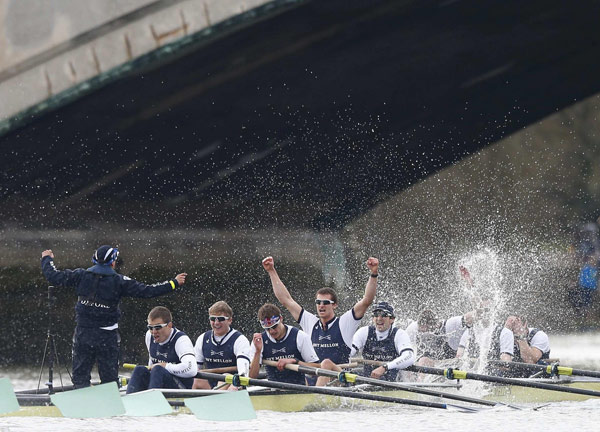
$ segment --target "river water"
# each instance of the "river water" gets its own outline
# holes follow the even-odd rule
[[[567,402],[555,403],[537,410],[530,409],[516,410],[509,408],[492,408],[473,413],[427,408],[416,408],[397,405],[380,408],[366,408],[349,405],[341,410],[294,413],[258,411],[256,420],[237,422],[213,422],[201,421],[190,415],[181,415],[144,418],[121,417],[107,419],[27,418],[0,418],[0,432],[31,431],[49,431],[74,432],[82,430],[131,432],[136,431],[247,431],[306,431],[319,430],[338,432],[381,430],[400,430],[414,432],[425,431],[429,432],[448,431],[458,432],[475,431],[544,431],[600,431],[600,399],[591,399],[583,402]],[[563,365],[600,371],[600,333],[585,333],[574,335],[550,335],[553,357],[559,357]],[[0,376],[10,378],[16,390],[35,387],[40,369],[4,369]]]

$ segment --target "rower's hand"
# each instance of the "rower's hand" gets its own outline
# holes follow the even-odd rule
[[[48,249],[43,251],[41,257],[43,258],[47,256],[50,256],[53,260],[54,256],[52,250]]]
[[[366,263],[367,266],[373,275],[378,273],[379,260],[378,259],[373,257],[369,257]]]
[[[163,367],[163,369],[166,365],[166,363],[164,362],[161,362],[153,364],[147,367],[150,369],[154,368],[152,367],[158,367],[156,366]]]
[[[273,257],[269,256],[265,258],[262,261],[263,268],[268,272],[274,271],[274,261]]]
[[[256,352],[258,353],[262,352],[263,345],[262,334],[260,333],[254,333],[253,335],[252,342],[255,348],[256,348]]]
[[[372,371],[371,376],[373,378],[378,379],[382,377],[386,372],[385,368],[382,367],[384,366],[380,366],[378,367]]]
[[[187,278],[187,273],[181,273],[176,276],[175,279],[178,283],[179,286],[181,286],[185,284],[186,276]]]
[[[280,372],[281,371],[285,370],[285,366],[288,364],[296,364],[296,360],[293,358],[281,358],[283,359],[279,359],[277,363],[277,368]]]

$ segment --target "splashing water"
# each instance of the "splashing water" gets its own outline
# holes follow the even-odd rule
[[[478,252],[461,260],[459,266],[461,282],[459,286],[462,292],[475,316],[475,321],[470,331],[474,333],[474,338],[478,346],[478,360],[476,364],[477,372],[482,373],[487,365],[488,356],[492,347],[492,340],[495,328],[504,321],[505,306],[507,301],[503,287],[503,269],[502,260],[498,254],[489,248],[485,248]],[[472,348],[471,352],[476,352]]]

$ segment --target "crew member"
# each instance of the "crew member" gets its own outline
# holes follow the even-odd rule
[[[195,346],[195,354],[199,369],[211,369],[237,366],[237,374],[244,376],[249,376],[249,355],[250,345],[248,339],[238,331],[231,327],[233,316],[232,308],[224,301],[218,301],[209,308],[208,312],[211,329],[198,337]],[[215,387],[218,383],[217,381],[196,378],[194,384],[193,389],[209,389]],[[227,385],[229,389],[234,390],[233,386]]]
[[[166,307],[157,306],[150,311],[147,320],[148,324],[145,341],[149,354],[148,366],[137,365],[133,372],[127,387],[127,394],[155,388],[184,389],[191,389],[197,372],[197,367],[193,345],[189,337],[183,332],[174,327],[171,312]]]
[[[119,303],[122,297],[133,297],[150,298],[169,293],[184,284],[187,273],[180,273],[173,279],[151,285],[147,285],[117,273],[115,267],[119,253],[117,248],[106,245],[97,248],[92,258],[93,266],[87,269],[64,270],[60,271],[55,267],[53,250],[42,251],[41,265],[43,274],[51,284],[75,287],[78,299],[75,309],[77,323],[73,340],[73,383],[76,388],[86,387],[90,385],[92,367],[97,361],[99,377],[102,383],[118,381],[119,350],[120,338],[117,328],[120,315]]]
[[[277,274],[272,257],[267,257],[262,262],[264,268],[269,275],[275,296],[283,305],[306,333],[310,335],[314,349],[322,362],[321,367],[327,369],[341,371],[337,364],[348,363],[351,350],[353,336],[360,325],[360,321],[373,301],[376,293],[379,262],[377,258],[370,257],[366,263],[370,271],[369,279],[366,285],[364,296],[351,309],[347,311],[338,319],[335,313],[338,306],[338,300],[336,292],[330,288],[321,288],[316,293],[317,316],[300,306],[292,297],[290,293]],[[319,377],[316,385],[324,385],[331,379],[327,377]]]
[[[399,370],[404,369],[414,364],[416,357],[409,337],[406,331],[392,326],[395,319],[393,306],[383,301],[373,305],[373,325],[362,327],[355,333],[352,344],[351,358],[362,351],[363,359],[384,362],[383,366],[375,366],[365,362],[363,368],[363,375],[378,379],[390,381],[396,381]]]
[[[261,306],[258,312],[258,319],[264,331],[260,333],[254,333],[250,354],[251,361],[250,370],[250,378],[258,378],[260,365],[265,360],[277,361],[277,367],[267,365],[265,368],[268,380],[305,385],[306,383],[305,376],[301,373],[284,368],[288,364],[299,364],[314,367],[319,367],[319,359],[313,348],[310,338],[305,332],[294,327],[284,324],[281,311],[277,306],[268,303]]]

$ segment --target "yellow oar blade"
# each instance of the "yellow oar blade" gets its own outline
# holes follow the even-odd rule
[[[4,414],[14,412],[19,410],[19,405],[11,383],[8,378],[2,378],[0,381],[0,414]]]
[[[50,396],[52,403],[58,407],[64,417],[77,418],[101,418],[117,416],[125,414],[125,409],[116,382],[109,383],[55,394]]]
[[[247,391],[230,391],[219,395],[190,398],[184,400],[185,404],[193,413],[199,419],[213,421],[239,421],[256,419],[256,414]],[[227,406],[227,410],[222,408]]]
[[[124,396],[122,399],[126,411],[125,415],[130,416],[157,416],[169,414],[173,412],[171,407],[161,392],[157,390],[148,390],[143,392],[134,393]]]

